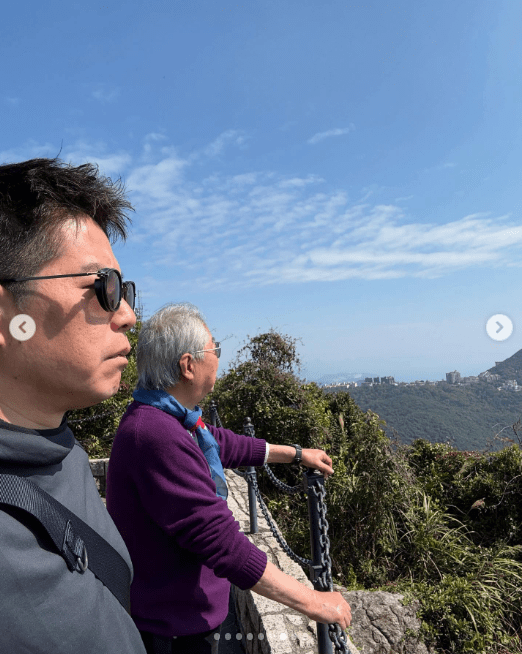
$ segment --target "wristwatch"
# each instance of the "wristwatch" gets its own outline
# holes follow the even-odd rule
[[[296,449],[296,453],[294,458],[291,463],[295,463],[299,464],[301,463],[302,455],[302,449],[300,445],[296,444],[292,444],[291,447],[293,447]]]

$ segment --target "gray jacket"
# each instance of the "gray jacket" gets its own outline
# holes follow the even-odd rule
[[[33,517],[17,509],[0,504],[0,652],[19,654],[146,654],[140,635],[132,619],[109,590],[87,569],[84,574],[69,570],[62,556],[57,553],[50,538]],[[59,428],[46,430],[25,429],[0,420],[0,472],[15,474],[27,477],[51,495],[93,528],[117,550],[132,569],[128,551],[101,499],[90,471],[88,456],[75,439],[64,418]]]

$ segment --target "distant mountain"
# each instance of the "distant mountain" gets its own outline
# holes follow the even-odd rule
[[[522,349],[521,349],[510,357],[502,362],[496,362],[495,366],[489,369],[488,372],[499,375],[502,382],[506,381],[509,379],[515,379],[520,384],[522,384]]]
[[[367,373],[346,373],[342,372],[344,373],[326,374],[313,380],[319,385],[329,384],[333,384],[349,382],[357,382],[363,380],[367,377],[375,378],[379,375]]]
[[[433,442],[449,442],[459,450],[481,450],[489,445],[494,450],[506,445],[493,437],[498,434],[518,442],[522,435],[522,429],[518,429],[519,436],[514,434],[512,427],[522,416],[522,393],[511,390],[496,390],[504,381],[515,379],[522,386],[522,349],[504,361],[496,363],[488,372],[499,375],[500,379],[494,382],[488,382],[483,380],[465,385],[443,383],[436,385],[402,386],[383,385],[363,386],[346,390],[340,388],[326,389],[326,392],[348,392],[363,412],[370,409],[386,422],[385,430],[391,437],[395,429],[403,443],[410,443],[419,437]]]

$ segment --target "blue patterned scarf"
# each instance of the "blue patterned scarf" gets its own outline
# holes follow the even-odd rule
[[[192,411],[183,406],[170,394],[162,390],[147,390],[139,387],[133,393],[133,398],[139,402],[151,405],[176,417],[186,429],[196,434],[198,444],[208,462],[211,472],[211,478],[215,482],[217,490],[216,495],[226,501],[228,496],[228,489],[220,456],[220,446],[201,419],[202,411],[200,407],[196,405],[194,410]]]

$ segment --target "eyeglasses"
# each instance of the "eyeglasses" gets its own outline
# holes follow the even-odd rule
[[[114,312],[118,310],[120,306],[122,297],[134,311],[136,290],[134,282],[130,281],[123,282],[120,272],[117,269],[105,268],[95,272],[35,277],[28,277],[13,279],[0,280],[0,284],[5,283],[29,281],[34,280],[97,275],[98,277],[94,283],[96,295],[101,306],[106,312]]]
[[[219,342],[215,342],[216,347],[214,348],[197,351],[195,353],[210,351],[214,351],[218,359],[220,357],[221,351],[220,343]]]

